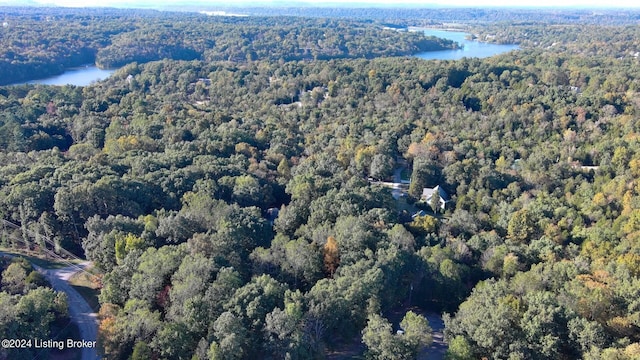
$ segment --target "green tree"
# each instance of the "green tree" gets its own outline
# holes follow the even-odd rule
[[[432,334],[432,330],[426,318],[411,311],[408,311],[400,323],[400,326],[403,331],[401,338],[404,345],[410,353],[410,357],[414,358],[417,357],[421,350],[430,346],[433,340]]]
[[[129,233],[124,236],[117,236],[115,240],[115,256],[118,263],[123,260],[129,252],[136,249],[140,250],[144,250],[146,247],[145,240],[139,237]]]
[[[362,341],[367,347],[367,358],[376,359],[402,359],[402,350],[398,341],[398,339],[392,332],[392,326],[387,320],[376,314],[374,314],[369,316],[367,324],[362,333]]]
[[[159,249],[151,248],[147,249],[140,257],[137,271],[133,274],[131,282],[130,297],[146,301],[151,308],[167,306],[168,297],[165,293],[170,277],[178,268],[186,254],[185,246],[164,246]]]
[[[523,243],[530,239],[534,231],[534,227],[531,216],[528,210],[522,209],[514,213],[509,221],[507,232],[508,232],[508,237],[515,242]]]
[[[140,341],[135,344],[131,357],[131,360],[146,360],[151,358],[152,356],[152,352],[148,345],[144,342]]]
[[[375,154],[371,161],[369,172],[370,176],[376,179],[384,180],[388,178],[393,175],[394,167],[394,163],[393,158],[385,154]]]
[[[445,357],[446,360],[470,360],[474,359],[473,353],[471,347],[463,336],[457,336],[449,341],[448,348]]]
[[[171,288],[169,291],[169,308],[167,309],[166,316],[170,320],[184,323],[189,330],[194,333],[202,333],[212,319],[209,316],[210,310],[205,299],[205,292],[214,272],[214,268],[213,261],[199,254],[194,255],[188,255],[183,258],[181,264],[171,277]]]
[[[230,312],[225,312],[214,322],[214,334],[218,341],[211,344],[208,355],[210,360],[231,360],[242,359],[246,357],[248,353],[247,345],[250,337],[240,318],[237,317]]]
[[[10,264],[2,273],[1,279],[2,290],[7,292],[11,294],[21,294],[25,293],[28,289],[26,282],[27,277],[28,265],[21,261],[15,261]]]
[[[367,353],[367,357],[373,359],[415,359],[418,355],[421,349],[430,345],[432,341],[431,329],[428,324],[428,322],[425,318],[410,311],[411,312],[407,312],[400,324],[401,330],[394,334],[390,323],[385,319],[377,315],[370,315],[367,325],[363,331],[362,339],[368,349]]]
[[[182,360],[188,360],[192,358],[192,355],[197,346],[199,339],[194,336],[196,335],[187,328],[187,324],[180,322],[163,322],[161,326],[150,345],[155,352],[166,358],[170,358]]]
[[[441,198],[439,192],[440,191],[434,191],[429,203],[429,205],[434,213],[438,214],[441,210],[441,206],[440,202]]]

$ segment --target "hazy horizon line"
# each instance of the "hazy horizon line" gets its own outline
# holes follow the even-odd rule
[[[578,0],[578,4],[572,2],[576,0],[569,0],[570,4],[566,4],[567,1],[537,0],[535,4],[531,4],[531,0],[521,2],[521,5],[498,3],[505,0],[489,0],[484,4],[470,4],[465,0],[454,0],[446,4],[441,0],[427,2],[412,0],[407,0],[400,2],[393,2],[386,0],[353,0],[345,2],[339,1],[326,2],[315,0],[290,1],[282,0],[239,0],[231,6],[228,2],[216,1],[204,1],[200,0],[190,1],[179,0],[159,3],[154,0],[142,0],[138,1],[116,0],[107,1],[95,0],[0,0],[0,7],[10,6],[15,7],[50,7],[73,8],[110,8],[133,9],[154,9],[158,10],[175,9],[182,7],[208,9],[277,8],[316,8],[323,9],[332,8],[355,9],[385,8],[392,9],[482,9],[553,10],[609,10],[640,9],[640,4],[630,5],[623,0],[624,4],[619,4],[619,0],[610,5],[591,4]]]

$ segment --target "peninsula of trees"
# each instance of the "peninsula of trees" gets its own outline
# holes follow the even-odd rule
[[[429,51],[457,48],[457,44],[449,40],[426,36],[420,33],[399,32],[363,21],[282,17],[215,17],[191,13],[166,13],[148,10],[127,11],[103,9],[86,9],[72,12],[55,8],[41,9],[5,8],[3,25],[0,29],[0,85],[41,78],[62,73],[65,69],[94,63],[102,68],[117,68],[132,62],[142,63],[161,59],[246,62],[256,60],[286,61],[343,58],[369,58],[408,55]]]

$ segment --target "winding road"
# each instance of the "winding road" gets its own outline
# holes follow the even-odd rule
[[[89,266],[90,262],[85,262],[77,266],[73,266],[57,269],[47,269],[34,265],[34,268],[46,278],[50,283],[54,290],[64,292],[67,296],[70,318],[78,327],[81,339],[94,345],[93,347],[83,347],[81,360],[95,360],[99,358],[95,345],[97,342],[98,325],[96,315],[90,306],[85,300],[68,282],[71,276]]]
[[[93,360],[100,359],[96,349],[97,341],[98,326],[97,315],[86,301],[69,283],[71,276],[78,272],[83,271],[92,264],[87,260],[77,265],[73,265],[63,268],[55,269],[43,268],[32,263],[31,264],[34,268],[48,280],[54,290],[63,292],[67,295],[67,299],[69,310],[69,318],[77,325],[80,335],[80,345],[76,342],[70,344],[74,348],[81,348],[81,360]],[[4,229],[8,229],[20,230],[24,234],[32,236],[38,236],[47,243],[51,245],[55,245],[53,241],[47,237],[24,228],[17,224],[0,218],[0,223]],[[0,256],[10,257],[15,257],[15,254],[7,253],[0,251]],[[72,257],[78,259],[77,257],[64,249],[61,249],[66,253]],[[65,348],[70,343],[65,339],[58,339],[66,341]],[[9,234],[9,238],[15,238]],[[19,237],[18,242],[23,241]],[[43,250],[47,251],[46,246]],[[66,263],[70,264],[67,260]]]

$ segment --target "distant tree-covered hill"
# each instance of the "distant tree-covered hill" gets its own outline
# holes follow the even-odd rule
[[[367,58],[408,55],[422,52],[457,47],[452,41],[425,36],[417,33],[406,33],[383,29],[380,25],[355,21],[281,17],[251,17],[247,18],[215,17],[191,13],[168,13],[146,10],[84,10],[77,13],[70,10],[24,9],[0,8],[0,14],[4,14],[4,23],[0,30],[0,85],[62,73],[66,68],[92,63],[104,68],[119,67],[134,61],[140,63],[162,59],[187,60],[197,59],[242,62],[257,60],[301,60],[343,58]]]

